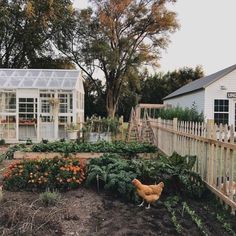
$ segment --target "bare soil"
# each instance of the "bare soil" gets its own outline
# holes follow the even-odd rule
[[[56,206],[47,207],[43,206],[39,199],[39,193],[21,192],[13,192],[3,191],[4,198],[0,204],[0,235],[42,235],[46,236],[61,235],[72,235],[89,236],[93,235],[126,236],[178,235],[174,226],[171,216],[164,205],[165,195],[153,206],[147,210],[143,207],[138,207],[134,204],[125,202],[104,193],[99,194],[93,190],[82,187],[80,189],[63,193],[61,199]],[[188,203],[197,213],[204,223],[204,230],[209,235],[233,235],[226,232],[221,223],[217,220],[214,212],[218,210],[210,201],[202,201],[202,202],[191,200]],[[176,208],[177,221],[184,227],[179,235],[188,235],[195,236],[203,235],[191,218],[187,213],[182,214],[182,207],[180,203]],[[235,216],[228,216],[232,224],[236,224]]]

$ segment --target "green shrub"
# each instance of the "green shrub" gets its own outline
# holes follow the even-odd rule
[[[157,148],[153,145],[146,143],[139,143],[135,142],[131,143],[126,143],[122,141],[117,141],[112,143],[104,141],[99,142],[95,143],[78,143],[70,141],[66,142],[56,141],[54,142],[44,143],[34,144],[31,149],[34,152],[57,152],[64,153],[68,155],[69,153],[82,152],[100,152],[117,153],[129,155],[134,155],[137,153],[151,153],[156,152]]]
[[[203,122],[204,120],[204,118],[203,113],[199,113],[197,110],[195,105],[193,105],[192,108],[186,108],[176,107],[172,108],[162,109],[159,111],[158,116],[159,117],[166,120],[171,120],[175,118],[178,118],[178,120],[184,121]]]
[[[136,200],[135,195],[135,189],[131,182],[134,178],[138,178],[143,184],[151,184],[163,181],[165,184],[165,191],[179,192],[185,193],[193,197],[201,197],[206,188],[199,175],[191,171],[196,159],[196,156],[187,156],[183,157],[174,152],[173,155],[169,157],[159,157],[147,160],[139,159],[124,159],[120,156],[116,154],[105,154],[100,158],[91,160],[88,165],[87,170],[87,175],[86,184],[99,187],[99,188],[107,190],[131,201]]]
[[[5,139],[0,139],[0,146],[5,145]]]
[[[42,203],[44,204],[42,205],[49,206],[53,206],[55,205],[60,201],[61,197],[60,193],[59,192],[54,190],[55,191],[51,191],[47,189],[47,190],[39,195],[39,198]]]
[[[0,163],[5,159],[5,155],[4,154],[0,154]]]
[[[159,164],[155,170],[162,178],[166,179],[167,186],[169,184],[170,189],[175,191],[176,192],[183,192],[188,195],[195,198],[200,198],[206,190],[206,189],[205,185],[200,176],[196,173],[192,171],[192,169],[196,161],[196,156],[181,156],[175,152],[169,157],[161,157],[159,161]]]
[[[26,145],[24,144],[16,144],[18,145],[10,146],[4,155],[4,159],[13,159],[15,151],[21,151],[26,150]]]
[[[49,142],[48,139],[42,139],[42,141],[40,141],[44,144],[47,144]]]
[[[4,175],[4,187],[9,190],[21,190],[19,189],[31,190],[40,189],[38,190],[52,189],[56,189],[65,190],[77,188],[83,181],[85,179],[84,166],[80,164],[79,160],[68,158],[55,158],[51,159],[31,160],[16,162],[9,166],[9,167]]]
[[[90,117],[92,118],[87,119],[84,125],[84,131],[93,132],[110,132],[113,134],[117,134],[119,131],[119,119],[117,118],[101,118],[94,116]]]
[[[101,158],[95,159],[90,160],[87,170],[87,174],[86,183],[88,186],[93,185],[106,190],[128,200],[135,200],[135,196],[134,193],[135,189],[131,182],[133,179],[137,177],[135,170],[132,165],[130,165],[131,161],[120,158],[117,154],[104,154]]]
[[[31,139],[29,137],[26,141],[26,145],[32,145],[33,143]]]

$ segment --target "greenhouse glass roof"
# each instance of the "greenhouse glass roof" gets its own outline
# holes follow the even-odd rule
[[[76,88],[77,82],[80,86],[82,85],[80,77],[80,71],[76,70],[69,70],[35,69],[0,69],[0,89],[24,88],[28,88],[51,89],[72,89]]]

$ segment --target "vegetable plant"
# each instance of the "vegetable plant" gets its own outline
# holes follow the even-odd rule
[[[200,198],[202,196],[206,189],[204,182],[202,181],[200,176],[196,173],[192,171],[192,169],[194,165],[196,160],[196,156],[182,156],[175,152],[169,157],[164,156],[160,158],[158,170],[159,174],[164,178],[167,179],[167,183],[171,185],[174,190],[178,192],[181,191],[191,196],[192,197]]]
[[[185,202],[183,202],[183,206],[182,214],[183,216],[185,210],[190,216],[193,221],[197,226],[199,228],[203,235],[207,236],[209,234],[204,230],[202,221],[199,217],[194,210],[191,209],[189,205]]]
[[[179,222],[178,222],[175,211],[173,208],[178,204],[179,200],[180,200],[178,196],[174,195],[176,196],[168,197],[164,204],[168,211],[171,215],[171,219],[173,224],[174,224],[176,230],[180,235],[183,230],[183,228]]]
[[[23,189],[28,190],[34,190],[57,189],[66,190],[76,188],[82,183],[85,178],[84,166],[79,160],[68,158],[56,158],[50,159],[31,160],[23,161],[17,161],[10,165],[6,172],[4,174],[4,188],[11,190],[19,190]]]
[[[137,153],[149,153],[154,152],[157,150],[155,146],[147,143],[135,143],[137,142],[130,143],[126,143],[122,141],[117,141],[112,143],[104,141],[99,142],[95,143],[78,143],[70,141],[64,142],[58,141],[54,141],[56,142],[52,142],[44,143],[34,144],[31,149],[34,152],[57,152],[64,153],[87,152],[100,152],[117,153],[129,155],[134,155]]]
[[[87,170],[87,174],[86,183],[89,187],[89,185],[97,185],[97,181],[99,181],[99,185],[106,190],[114,193],[119,196],[128,200],[135,200],[136,197],[134,193],[135,189],[131,182],[137,175],[134,168],[130,164],[130,160],[123,159],[115,154],[105,154],[100,158],[96,159],[92,159],[89,164]]]

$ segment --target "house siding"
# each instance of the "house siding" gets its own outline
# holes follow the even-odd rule
[[[236,98],[227,98],[227,93],[230,92],[236,92],[236,70],[232,72],[223,77],[217,81],[206,87],[205,92],[205,103],[204,108],[206,112],[207,119],[214,119],[214,100],[217,99],[228,99],[229,101],[229,124],[231,124],[235,125],[235,108]],[[225,86],[225,90],[221,90],[221,86]]]
[[[204,105],[205,95],[204,90],[202,90],[200,91],[194,92],[180,96],[173,98],[164,100],[164,104],[168,104],[174,107],[178,107],[177,106],[185,108],[191,108],[193,105],[194,103],[196,106],[196,108],[198,112],[203,112],[205,116],[204,109]]]

